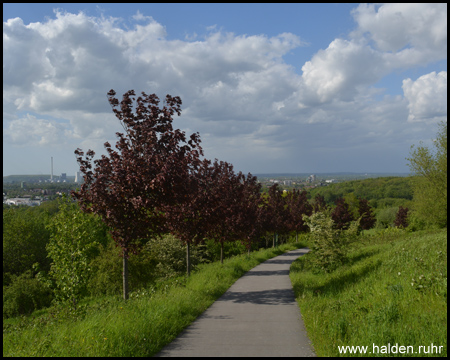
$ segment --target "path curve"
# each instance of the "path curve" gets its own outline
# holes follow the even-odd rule
[[[294,250],[265,261],[249,271],[240,278],[218,299],[192,323],[173,341],[161,350],[156,356],[161,357],[225,356],[229,357],[278,356],[286,357],[299,356],[303,357],[315,355],[305,329],[289,276],[289,270],[293,261],[310,250],[306,248]]]

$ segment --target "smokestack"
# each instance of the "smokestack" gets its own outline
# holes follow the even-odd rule
[[[53,157],[51,157],[51,180],[53,180]]]

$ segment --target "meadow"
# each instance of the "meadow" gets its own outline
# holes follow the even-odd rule
[[[387,229],[380,231],[370,231],[356,242],[352,244],[345,264],[333,272],[325,273],[311,266],[311,253],[296,260],[291,267],[290,276],[307,330],[318,356],[447,356],[447,229],[412,232],[398,229]],[[382,350],[389,351],[388,345],[412,346],[414,353],[404,354],[391,352],[383,354]],[[367,353],[356,352],[343,354],[339,352],[339,346],[367,346]],[[436,348],[428,348],[431,344]]]

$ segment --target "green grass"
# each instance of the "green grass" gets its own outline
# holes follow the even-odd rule
[[[295,261],[291,267],[290,276],[308,333],[318,356],[352,356],[351,354],[340,354],[337,346],[368,346],[366,356],[427,356],[423,352],[418,354],[419,346],[443,346],[440,354],[435,352],[432,356],[447,356],[447,234],[446,230],[409,233],[405,231],[383,232],[362,237],[349,253],[348,263],[332,273],[327,274],[316,270],[309,265],[308,254]],[[389,345],[412,346],[417,353],[403,355],[399,353],[369,354],[374,349],[373,344],[380,347]],[[359,351],[354,356],[364,356]]]
[[[232,285],[243,274],[263,261],[293,249],[304,246],[304,244],[285,244],[276,249],[269,249],[225,259],[223,266],[218,262],[202,265],[188,278],[182,277],[165,282],[156,289],[152,288],[135,293],[131,299],[125,302],[118,297],[109,297],[89,299],[82,304],[76,315],[64,315],[64,311],[53,308],[39,311],[30,316],[3,320],[3,356],[152,356],[173,340],[183,329],[193,321]]]

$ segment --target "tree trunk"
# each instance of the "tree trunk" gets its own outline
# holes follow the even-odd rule
[[[221,245],[221,252],[220,256],[221,264],[223,264],[223,252],[224,244],[222,240]]]
[[[187,243],[186,254],[187,271],[187,276],[190,276],[190,266],[191,268],[190,259],[190,245],[191,244]]]
[[[128,299],[128,291],[129,293],[128,286],[128,260],[127,256],[128,252],[126,251],[124,251],[123,256],[123,299],[126,300]]]

